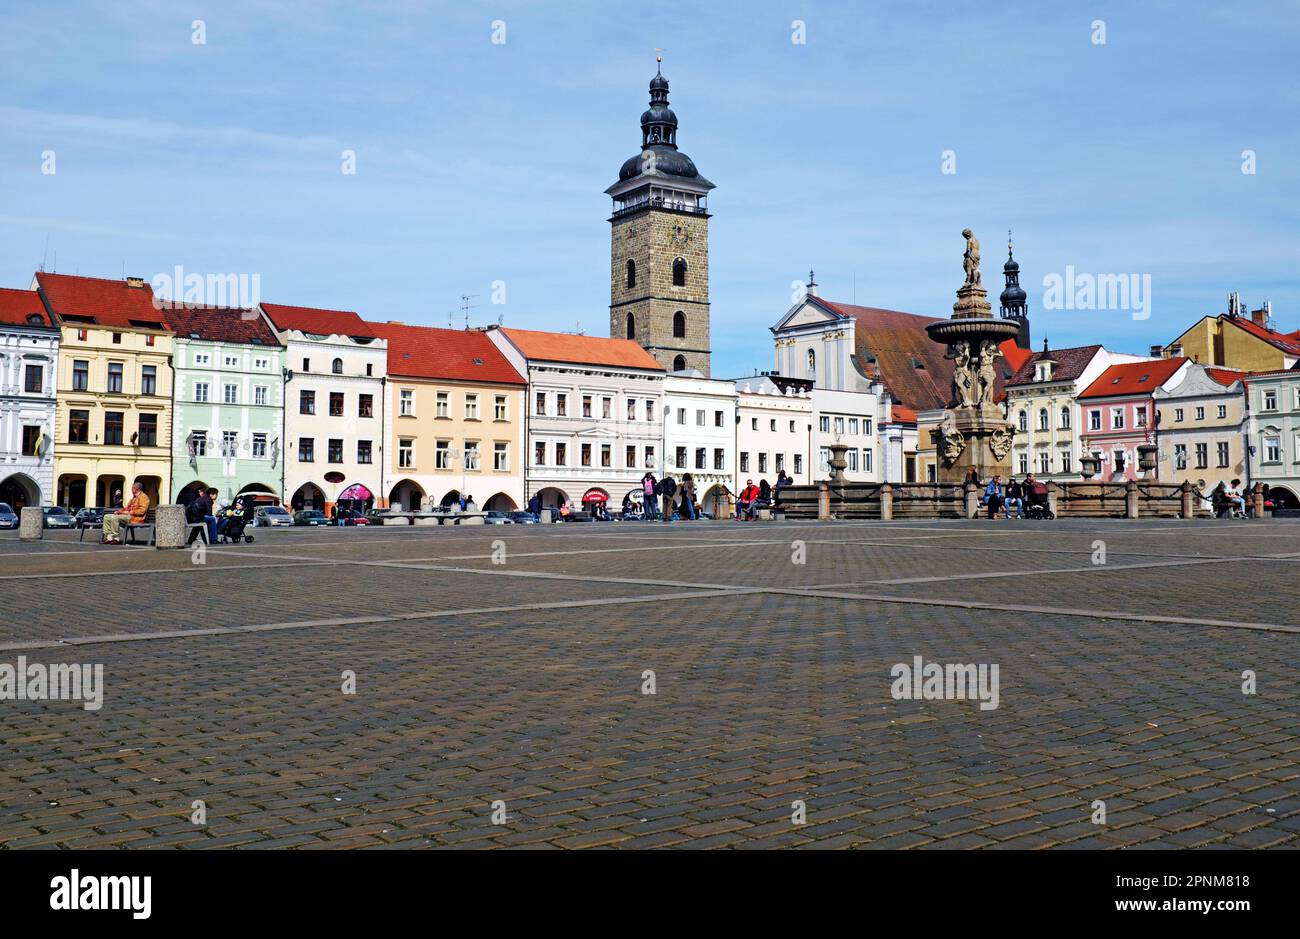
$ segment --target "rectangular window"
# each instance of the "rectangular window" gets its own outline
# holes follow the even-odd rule
[[[627,401],[627,420],[632,421],[636,420],[636,399],[630,397]]]
[[[27,456],[36,456],[36,442],[40,436],[41,430],[40,426],[36,425],[23,425],[22,429],[21,450],[21,454]]]
[[[1269,437],[1264,439],[1264,461],[1268,463],[1274,463],[1281,462],[1281,437]]]
[[[1143,406],[1136,407],[1135,416],[1136,421],[1135,426],[1140,428],[1147,426],[1147,408]]]
[[[494,419],[498,421],[504,421],[508,419],[508,399],[506,395],[496,395],[494,405]]]
[[[686,410],[683,406],[676,409],[676,423],[683,426],[686,422]]]
[[[371,464],[373,457],[373,449],[371,440],[358,440],[357,447],[357,462],[360,464]]]
[[[1175,422],[1184,422],[1184,408],[1175,408]]]
[[[865,447],[862,451],[862,467],[864,472],[869,473],[872,471],[873,450]],[[800,458],[796,454],[795,461],[795,473],[800,472],[799,466]]]
[[[647,399],[645,403],[645,420],[652,423],[655,419],[655,403],[653,400]]]
[[[265,386],[255,386],[254,391],[254,404],[258,406],[266,406],[269,400],[268,395],[269,389]]]
[[[585,418],[589,418],[593,416],[592,411],[592,397],[589,395],[582,395],[582,416]]]
[[[562,417],[567,416],[567,395],[562,393],[556,393],[556,415]]]
[[[652,470],[655,466],[655,449],[652,445],[645,448],[645,467]]]
[[[368,419],[373,417],[373,394],[358,394],[358,417]]]
[[[122,340],[122,334],[119,332],[113,332],[112,335],[111,340],[113,344],[121,344]]]
[[[344,442],[341,438],[328,438],[327,459],[329,463],[336,464],[342,463],[344,458],[343,456]]]
[[[222,444],[221,453],[223,457],[232,458],[237,455],[238,439],[238,431],[226,430],[222,432]]]
[[[1112,429],[1123,429],[1125,426],[1125,416],[1123,407],[1112,408]]]
[[[251,456],[256,459],[264,459],[267,455],[267,433],[254,433],[252,436],[252,443]]]
[[[1204,443],[1196,443],[1196,467],[1199,469],[1208,468],[1208,444]]]
[[[310,358],[303,358],[302,363],[302,372],[310,372]]]
[[[235,355],[224,355],[224,365],[228,368],[234,368],[238,366],[238,359]]]
[[[1185,444],[1175,444],[1174,449],[1174,466],[1176,470],[1183,470],[1187,468],[1187,463],[1188,459],[1187,448]]]
[[[684,468],[687,458],[687,448],[684,446],[677,446],[675,449],[675,454],[674,465],[679,469]]]
[[[264,357],[258,357],[254,359],[254,367],[259,370],[268,370],[270,365],[269,359]]]
[[[300,414],[307,415],[315,415],[315,392],[310,390],[304,390],[300,392]]]
[[[195,403],[206,403],[209,399],[209,384],[206,382],[195,382],[193,391]]]
[[[1263,392],[1263,402],[1262,409],[1269,411],[1277,410],[1277,395],[1276,390],[1268,389]]]
[[[720,428],[725,426],[724,419],[725,421],[725,413],[721,410],[716,410],[714,413],[714,426]]]
[[[1061,451],[1060,454],[1061,472],[1068,473],[1072,472],[1071,467],[1071,454],[1067,451]]]
[[[1089,418],[1089,424],[1090,430],[1097,431],[1102,429],[1102,418],[1100,410],[1091,410]]]
[[[1038,454],[1039,458],[1039,472],[1045,474],[1050,472],[1050,455],[1047,451],[1043,451]]]
[[[768,455],[765,451],[758,454],[758,472],[761,474],[767,472],[768,462]]]
[[[726,469],[725,464],[725,452],[723,448],[715,448],[713,452],[713,469],[716,471],[722,471]]]
[[[436,457],[435,462],[435,468],[439,470],[445,470],[450,469],[451,464],[450,449],[450,442],[447,440],[438,440],[436,443],[435,453]]]
[[[702,409],[696,409],[696,426],[700,426],[702,427],[706,425],[706,411]]]
[[[200,457],[206,456],[207,431],[203,430],[195,430],[191,434],[195,456]]]
[[[503,472],[509,470],[509,463],[508,444],[504,442],[494,442],[493,461],[494,470]]]
[[[41,393],[43,385],[43,369],[42,365],[26,364],[24,374],[24,391],[28,393]]]
[[[1027,453],[1019,453],[1017,461],[1018,471],[1023,474],[1029,472],[1029,459]]]
[[[547,412],[546,408],[547,402],[547,397],[545,392],[537,392],[535,398],[535,414],[541,416],[545,416]]]
[[[609,396],[602,399],[602,416],[605,420],[611,418],[612,414],[612,400]]]
[[[746,451],[739,454],[739,471],[742,473],[749,473],[750,457],[750,453]]]
[[[105,423],[104,444],[119,445],[123,443],[124,416],[123,412],[110,411],[105,413]]]
[[[236,404],[238,400],[238,386],[235,384],[224,384],[223,395],[223,402],[226,404]]]
[[[707,468],[706,462],[707,458],[707,448],[700,447],[695,449],[695,470],[703,470]]]
[[[73,365],[73,390],[83,391],[88,389],[89,380],[89,364],[88,360],[74,360]]]
[[[478,394],[466,394],[465,399],[465,419],[470,420],[479,420],[478,403]]]
[[[201,366],[205,367],[209,365],[211,360],[209,353],[203,352],[195,351],[193,355],[193,364],[196,366]]]
[[[435,408],[435,417],[440,418],[449,418],[449,392],[440,391],[436,393]]]
[[[69,413],[68,443],[87,443],[89,427],[89,410],[79,409],[71,409]]]
[[[591,467],[592,449],[591,444],[587,443],[582,443],[580,449],[580,465],[584,467]]]
[[[608,444],[602,444],[601,449],[601,467],[608,468],[612,466],[612,447]]]
[[[555,465],[560,466],[565,466],[567,461],[567,444],[563,443],[556,443],[555,448]]]
[[[802,473],[802,454],[795,454],[793,460],[793,473],[797,475]]]
[[[399,389],[399,416],[414,416],[414,389]]]
[[[1196,409],[1196,421],[1203,421],[1205,417],[1205,408],[1202,406],[1198,406]]]
[[[398,459],[398,467],[401,469],[410,469],[414,467],[414,440],[410,438],[399,438]]]
[[[841,416],[834,417],[833,424],[834,432],[838,435],[842,435],[845,430],[845,419]]]
[[[1229,444],[1226,442],[1217,442],[1217,465],[1221,468],[1226,468],[1229,464]]]
[[[535,466],[544,466],[546,463],[546,442],[535,442]]]
[[[139,414],[137,445],[152,447],[157,445],[157,428],[158,416],[154,414]]]
[[[849,418],[848,423],[847,432],[851,435],[858,435],[858,427],[859,423],[857,418]]]
[[[830,417],[824,415],[819,418],[819,428],[822,433],[830,433]]]
[[[858,451],[855,449],[846,450],[847,462],[847,469],[855,473],[858,469]]]
[[[314,462],[314,438],[300,438],[298,458],[301,463]]]
[[[633,444],[626,447],[625,458],[625,467],[631,469],[637,467],[636,454],[636,448]]]
[[[344,393],[338,392],[331,392],[329,395],[329,416],[334,417],[342,417],[344,414]]]
[[[1227,416],[1227,405],[1218,405],[1217,410],[1217,417],[1220,419],[1225,419]]]
[[[119,362],[111,362],[108,366],[108,378],[107,391],[110,393],[123,393],[123,364]]]

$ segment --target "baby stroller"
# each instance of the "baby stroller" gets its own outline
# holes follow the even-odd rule
[[[1035,520],[1051,520],[1056,518],[1050,507],[1047,491],[1035,492],[1031,490],[1026,495],[1025,513],[1027,518]]]
[[[251,500],[237,500],[234,506],[235,514],[223,516],[218,523],[218,542],[224,541],[230,543],[238,543],[242,541],[249,543],[253,542],[253,536],[245,534],[245,529],[252,521],[254,517],[255,507]]]

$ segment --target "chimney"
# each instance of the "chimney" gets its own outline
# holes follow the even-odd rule
[[[126,285],[130,288],[143,288],[145,285],[145,281],[142,277],[134,276],[130,276],[126,278]]]
[[[1150,357],[1154,359],[1163,357],[1163,347],[1159,345],[1152,345],[1150,348]]]
[[[1252,323],[1263,328],[1267,326],[1267,308],[1261,308],[1251,312],[1251,319]]]
[[[1182,357],[1184,354],[1183,346],[1180,344],[1176,344],[1169,347],[1168,352],[1168,357],[1175,358]]]

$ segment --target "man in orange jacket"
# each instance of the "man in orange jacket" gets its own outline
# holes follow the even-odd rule
[[[132,497],[123,512],[115,514],[105,514],[103,518],[103,544],[120,544],[120,530],[122,525],[128,523],[140,523],[144,521],[150,506],[150,501],[139,482],[134,482],[132,486]]]

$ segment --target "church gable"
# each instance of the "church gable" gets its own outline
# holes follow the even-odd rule
[[[841,321],[843,317],[821,305],[812,297],[805,297],[788,311],[777,324],[771,328],[774,334],[783,330]]]

